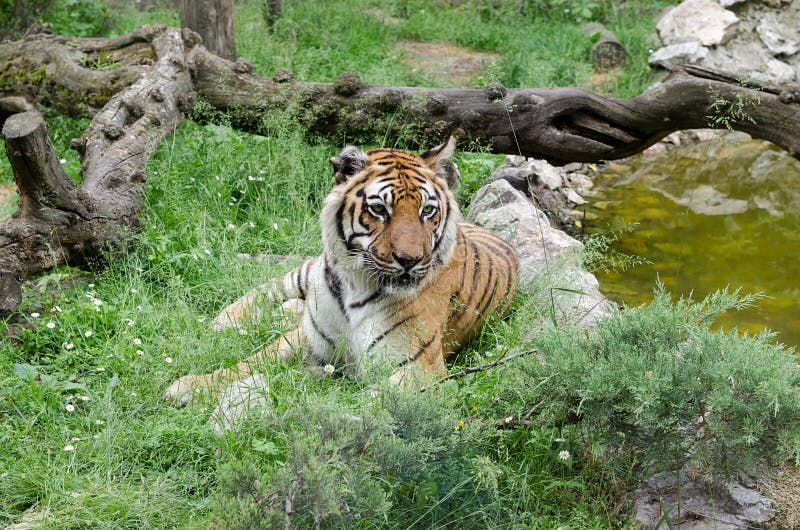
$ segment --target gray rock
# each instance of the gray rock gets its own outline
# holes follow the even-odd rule
[[[672,70],[684,64],[697,64],[707,57],[709,52],[708,48],[702,45],[699,40],[690,40],[685,42],[669,45],[659,49],[650,55],[648,62],[651,66],[657,66],[668,70]]]
[[[727,42],[735,35],[739,19],[734,13],[724,8],[714,0],[684,0],[681,4],[666,12],[657,23],[657,29],[662,40],[666,45],[679,43],[692,39],[699,40],[704,46],[715,46]]]
[[[520,289],[533,294],[535,299],[549,310],[542,312],[540,327],[548,324],[551,307],[559,325],[576,325],[583,329],[591,328],[598,320],[614,313],[615,309],[598,290],[598,282],[594,276],[581,268],[580,253],[583,245],[565,233],[552,227],[545,214],[536,208],[527,197],[503,180],[496,180],[486,185],[475,194],[467,215],[472,221],[498,234],[516,248],[520,259]]]
[[[755,480],[750,487],[742,481],[728,482],[717,481],[709,483],[699,474],[690,472],[686,466],[679,473],[671,472],[660,473],[651,477],[636,489],[634,496],[635,511],[634,522],[641,525],[646,530],[667,527],[663,519],[666,511],[670,510],[667,519],[672,528],[690,529],[746,529],[770,521],[776,514],[771,501],[755,488]],[[680,510],[674,509],[680,502]]]
[[[557,190],[563,185],[564,179],[564,172],[563,168],[555,167],[544,160],[534,159],[529,159],[524,166],[529,168],[535,177],[536,181],[541,183],[550,190]]]
[[[794,81],[796,74],[795,68],[777,59],[771,58],[766,61],[763,67],[755,71],[750,72],[750,77],[755,80],[767,84],[786,84]]]
[[[758,36],[764,44],[773,55],[785,55],[790,56],[796,54],[800,49],[800,21],[789,9],[787,12],[778,14],[774,12],[765,13],[757,24],[756,29]]]
[[[720,0],[720,5],[723,7],[730,7],[744,2],[747,0]]]
[[[582,205],[588,202],[582,197],[574,190],[568,187],[565,191],[565,196],[568,201],[574,204],[578,205]]]

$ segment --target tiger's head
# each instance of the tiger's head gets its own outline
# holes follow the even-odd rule
[[[336,183],[326,200],[321,216],[325,252],[337,265],[337,270],[346,271],[354,281],[375,286],[386,292],[411,294],[424,286],[438,268],[451,260],[456,244],[456,223],[461,220],[461,213],[448,185],[457,183],[458,172],[451,160],[455,146],[455,139],[451,137],[447,142],[420,155],[393,149],[376,149],[365,152],[351,145],[331,159]]]

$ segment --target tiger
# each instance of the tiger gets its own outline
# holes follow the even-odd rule
[[[386,372],[392,384],[406,384],[420,376],[438,377],[446,374],[445,362],[474,336],[491,314],[505,314],[517,289],[518,261],[516,249],[489,231],[464,221],[448,181],[457,182],[458,172],[452,160],[456,142],[452,136],[448,141],[420,155],[390,147],[366,151],[349,145],[331,159],[335,183],[324,202],[320,217],[323,252],[283,276],[255,288],[221,311],[212,324],[217,331],[259,319],[265,303],[280,304],[298,317],[299,325],[262,351],[233,367],[208,374],[183,376],[171,384],[163,397],[187,404],[196,390],[225,385],[249,376],[262,363],[301,356],[315,368],[341,367],[342,373],[363,379],[375,363],[392,367]]]

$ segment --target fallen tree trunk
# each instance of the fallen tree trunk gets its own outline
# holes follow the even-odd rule
[[[287,114],[311,132],[368,144],[385,137],[391,144],[400,138],[406,145],[423,147],[435,143],[454,131],[460,131],[465,140],[461,148],[486,147],[495,152],[542,158],[556,164],[618,159],[641,151],[673,131],[692,128],[729,127],[773,142],[800,158],[800,87],[744,86],[734,76],[690,65],[676,71],[658,87],[631,99],[604,97],[574,88],[538,89],[509,89],[494,83],[481,90],[375,86],[363,84],[356,74],[346,73],[334,84],[296,82],[290,71],[280,70],[270,79],[255,74],[247,61],[230,62],[209,52],[192,32],[184,32],[187,60],[196,92],[207,103],[196,116],[211,118],[221,112],[237,129],[264,134],[276,119],[285,120]],[[132,34],[114,39],[71,39],[38,35],[22,41],[0,44],[0,64],[7,64],[0,73],[0,97],[22,96],[32,103],[55,107],[80,115],[92,115],[97,106],[150,67],[154,57],[147,44],[149,28],[141,28]],[[98,62],[117,65],[111,69],[93,70],[87,66]]]
[[[37,111],[15,114],[6,120],[3,130],[7,155],[11,163],[20,197],[20,210],[0,224],[0,310],[8,313],[19,304],[19,280],[63,263],[85,266],[102,256],[102,251],[122,248],[128,244],[132,232],[138,228],[143,202],[146,163],[162,140],[182,122],[185,111],[191,108],[193,93],[190,76],[184,60],[184,46],[180,30],[163,28],[147,28],[153,51],[158,60],[140,79],[114,96],[94,118],[83,136],[71,144],[80,154],[82,182],[80,186],[62,169],[49,138],[44,118]]]
[[[599,161],[624,157],[641,151],[672,131],[714,124],[740,130],[773,142],[800,158],[800,90],[796,87],[745,87],[729,75],[692,66],[676,72],[656,88],[634,99],[605,98],[579,89],[508,89],[496,83],[480,90],[369,86],[348,72],[333,84],[296,82],[289,71],[279,71],[270,79],[255,75],[247,61],[230,62],[205,50],[196,32],[147,25],[128,35],[110,39],[71,39],[49,35],[34,35],[21,41],[0,44],[0,100],[6,109],[26,109],[28,104],[48,106],[77,115],[94,116],[87,132],[72,143],[82,158],[82,183],[79,188],[57,164],[41,117],[25,113],[9,119],[3,130],[21,198],[21,211],[0,223],[0,301],[7,312],[19,303],[19,279],[63,263],[83,265],[101,256],[103,249],[124,247],[141,214],[146,160],[193,106],[195,92],[205,103],[194,110],[198,118],[224,112],[233,125],[250,132],[267,133],[274,120],[294,119],[313,133],[331,135],[354,142],[373,143],[377,137],[419,146],[431,146],[453,132],[463,137],[462,148],[488,147],[496,152],[544,158],[556,164]]]

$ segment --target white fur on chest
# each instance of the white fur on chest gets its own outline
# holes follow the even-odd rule
[[[374,294],[374,288],[360,288],[346,281],[341,281],[341,305],[329,288],[324,276],[324,262],[321,258],[310,272],[310,289],[306,296],[305,310],[301,324],[306,338],[306,348],[312,359],[319,364],[332,364],[337,367],[346,366],[349,372],[357,376],[363,375],[366,363],[371,360],[391,357],[394,352],[391,341],[381,340],[379,345],[375,348],[376,341],[392,324],[394,315],[387,313],[386,309],[398,296],[382,297],[361,306],[357,305]]]

